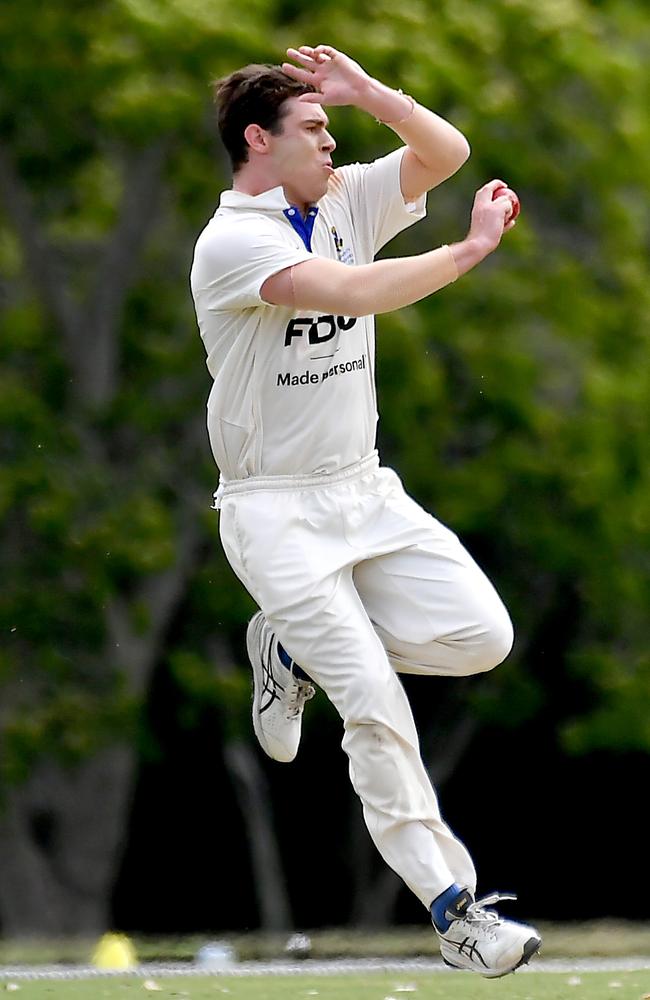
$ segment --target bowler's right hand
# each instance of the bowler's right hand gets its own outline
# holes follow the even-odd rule
[[[467,239],[484,247],[486,255],[494,250],[499,244],[504,233],[515,226],[515,220],[511,218],[514,208],[514,200],[505,193],[494,198],[494,193],[500,188],[507,188],[505,182],[499,179],[494,179],[487,183],[476,192],[472,210],[470,228]]]

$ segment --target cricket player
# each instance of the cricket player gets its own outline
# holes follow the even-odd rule
[[[219,132],[232,162],[233,181],[197,242],[191,275],[192,292],[213,384],[208,403],[208,430],[213,453],[221,474],[215,503],[220,509],[220,535],[230,565],[261,609],[248,624],[247,642],[253,673],[253,725],[262,749],[277,761],[291,761],[297,753],[304,705],[319,685],[341,714],[352,783],[361,800],[368,830],[381,855],[429,910],[446,963],[497,978],[527,962],[541,945],[538,933],[487,908],[505,896],[475,899],[476,872],[468,851],[446,825],[420,755],[418,734],[398,673],[464,676],[492,669],[508,655],[513,639],[511,621],[494,588],[453,533],[406,495],[396,472],[380,465],[375,445],[377,419],[374,316],[409,305],[452,283],[491,253],[514,223],[516,195],[497,179],[476,192],[467,238],[415,256],[374,261],[376,253],[398,233],[425,215],[425,194],[456,172],[470,154],[467,141],[455,127],[405,94],[370,77],[355,61],[328,44],[287,49],[291,64],[245,66],[216,84]],[[398,134],[402,147],[370,163],[334,166],[335,147],[325,106],[355,106]]]

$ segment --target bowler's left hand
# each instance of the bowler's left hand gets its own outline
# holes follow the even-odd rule
[[[329,45],[319,45],[315,47],[303,45],[297,49],[287,48],[287,55],[296,62],[300,63],[302,68],[286,62],[282,64],[283,72],[299,82],[317,87],[317,92],[302,95],[297,99],[306,103],[316,103],[333,106],[356,105],[362,98],[371,79],[358,63]]]

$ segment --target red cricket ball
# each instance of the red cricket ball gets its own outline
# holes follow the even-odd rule
[[[506,218],[506,224],[516,219],[520,213],[520,202],[516,193],[506,185],[504,185],[495,189],[493,193],[493,200],[505,195],[510,199],[512,206],[511,212]]]

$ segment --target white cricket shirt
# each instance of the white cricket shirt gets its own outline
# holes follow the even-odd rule
[[[208,430],[213,454],[224,481],[258,476],[319,474],[339,471],[374,452],[377,416],[374,376],[374,316],[355,318],[327,315],[266,304],[260,297],[261,286],[272,274],[318,255],[352,265],[371,263],[379,249],[398,233],[425,215],[426,196],[407,206],[401,194],[399,176],[404,147],[369,164],[351,164],[337,169],[330,179],[328,192],[303,220],[298,210],[287,203],[281,186],[253,197],[233,190],[224,191],[215,214],[197,240],[191,274],[191,285],[200,332],[207,354],[207,365],[214,382],[208,401]]]

